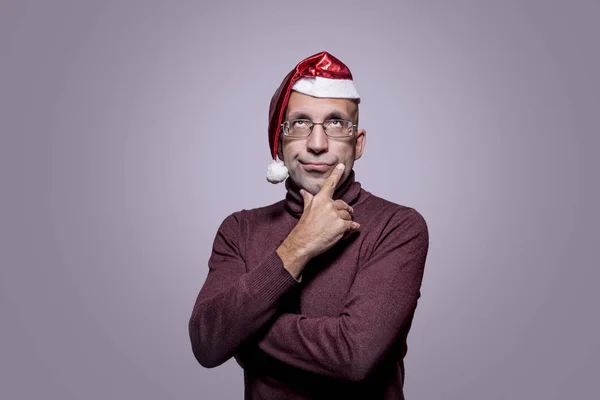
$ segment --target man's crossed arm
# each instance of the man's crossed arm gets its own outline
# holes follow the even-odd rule
[[[259,343],[260,349],[269,355],[292,366],[325,375],[352,380],[362,380],[385,354],[412,316],[418,298],[428,244],[427,228],[420,214],[413,210],[393,218],[370,260],[360,268],[349,294],[343,311],[339,317],[308,318],[298,314],[280,314],[279,302],[284,294],[299,284],[297,280],[308,260],[333,246],[345,233],[360,228],[351,218],[353,209],[340,200],[331,200],[332,194],[344,170],[335,169],[319,193],[314,196],[302,191],[305,202],[305,210],[299,222],[277,250],[269,254],[263,262],[247,273],[235,241],[229,240],[225,232],[236,230],[237,222],[233,215],[227,218],[219,229],[209,264],[209,274],[195,304],[189,326],[192,348],[197,359],[204,367],[215,367],[233,356],[241,345],[269,324],[273,324]],[[320,242],[310,239],[316,237],[321,238]],[[315,235],[311,228],[322,234]]]
[[[303,214],[294,228],[279,247],[268,254],[264,260],[247,272],[239,241],[239,223],[237,214],[232,214],[223,221],[216,235],[210,260],[208,276],[196,300],[189,323],[189,331],[193,352],[200,364],[206,367],[218,366],[233,356],[240,345],[245,342],[279,314],[280,300],[290,289],[299,285],[298,279],[307,262],[313,257],[333,246],[347,232],[359,229],[359,225],[351,217],[352,208],[341,200],[333,200],[332,196],[343,172],[343,163],[330,174],[317,196],[313,196],[303,191],[305,202]]]
[[[344,308],[338,317],[322,317],[310,318],[302,315],[286,313],[279,316],[258,344],[259,348],[270,356],[292,366],[323,375],[354,381],[362,381],[387,354],[402,331],[409,328],[418,301],[428,246],[428,232],[424,221],[418,213],[412,209],[403,219],[390,227],[390,232],[369,261],[359,270],[345,302]]]

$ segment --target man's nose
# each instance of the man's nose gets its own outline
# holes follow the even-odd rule
[[[322,125],[314,125],[311,133],[307,140],[307,150],[311,152],[317,153],[326,152],[328,149],[328,138],[325,133],[324,129]]]

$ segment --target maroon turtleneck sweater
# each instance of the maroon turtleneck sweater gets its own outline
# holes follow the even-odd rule
[[[306,267],[299,282],[288,272],[275,251],[294,227],[303,211],[303,200],[298,188],[289,178],[286,182],[287,194],[285,200],[260,208],[235,212],[225,219],[217,232],[209,262],[209,272],[195,303],[189,323],[189,332],[194,355],[203,367],[215,367],[234,357],[244,369],[245,399],[403,399],[404,368],[403,359],[407,351],[406,341],[418,300],[428,248],[428,232],[425,219],[414,209],[389,202],[362,189],[352,174],[335,192],[333,198],[343,200],[354,208],[353,219],[361,224],[361,229],[326,252],[312,259]]]

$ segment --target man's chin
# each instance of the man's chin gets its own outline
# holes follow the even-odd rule
[[[308,176],[304,174],[299,179],[295,179],[296,177],[290,174],[290,176],[296,185],[297,186],[314,195],[318,193],[325,182],[328,176],[320,176],[322,177],[314,176]]]
[[[307,182],[306,181],[299,185],[302,188],[306,191],[314,195],[316,195],[320,190],[323,185],[325,180],[324,179],[320,182],[318,182],[314,180]]]

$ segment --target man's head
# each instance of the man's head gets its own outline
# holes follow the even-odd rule
[[[327,52],[321,52],[307,58],[300,62],[284,79],[272,98],[269,113],[269,142],[273,159],[267,173],[267,180],[273,183],[281,182],[289,176],[297,185],[312,193],[316,193],[336,165],[341,162],[346,167],[340,183],[344,181],[352,171],[354,161],[362,156],[365,144],[366,132],[362,129],[358,129],[358,104],[360,100],[349,69],[339,60]],[[304,135],[292,134],[292,125],[304,128]],[[278,156],[281,161],[276,161]]]
[[[277,154],[287,168],[290,177],[296,185],[313,194],[317,193],[324,182],[338,163],[342,163],[346,166],[340,182],[344,181],[352,171],[354,161],[360,158],[364,149],[366,138],[366,131],[353,126],[349,129],[351,136],[343,137],[328,137],[322,125],[313,125],[311,134],[306,137],[295,137],[282,134],[279,138],[279,143]],[[292,90],[285,113],[285,121],[303,119],[318,123],[332,120],[332,126],[343,124],[343,121],[350,121],[356,126],[358,122],[358,104],[354,101],[349,99],[327,98],[319,98],[293,91]]]

